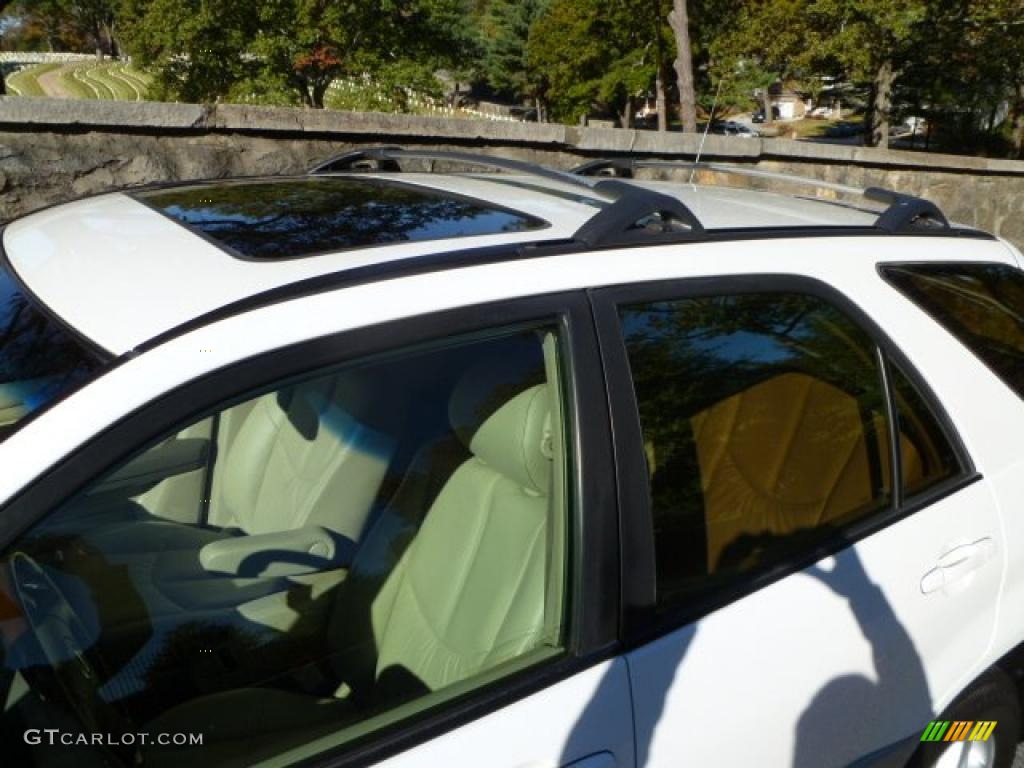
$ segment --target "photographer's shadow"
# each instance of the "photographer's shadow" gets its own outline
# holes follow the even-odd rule
[[[883,745],[893,745],[908,737],[899,724],[909,722],[926,723],[933,717],[930,692],[922,660],[909,634],[896,615],[879,586],[871,581],[856,551],[851,547],[833,557],[834,567],[829,570],[818,563],[802,573],[819,580],[839,597],[846,600],[864,638],[870,644],[875,680],[859,674],[843,675],[828,682],[812,699],[798,721],[795,735],[794,768],[847,765],[866,756],[859,754],[843,755],[841,745]],[[836,643],[849,645],[849,637],[836,637]],[[878,753],[873,753],[872,759],[882,756]]]

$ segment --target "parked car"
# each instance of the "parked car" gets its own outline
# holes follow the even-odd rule
[[[300,176],[191,182],[100,195],[31,214],[5,226],[0,284],[0,722],[6,766],[244,766],[268,764],[501,767],[933,765],[1008,766],[1021,724],[1018,690],[1024,634],[1024,276],[1018,251],[987,233],[951,224],[931,203],[873,189],[848,206],[757,190],[637,180],[634,170],[660,162],[595,161],[567,173],[498,158],[382,148],[339,156]],[[415,172],[427,160],[451,172]]]
[[[755,138],[760,135],[748,126],[738,122],[729,120],[730,121],[713,121],[710,132],[717,135],[729,136],[733,136],[741,138]]]
[[[764,123],[766,119],[766,115],[765,110],[762,108],[753,113],[752,122],[756,124]],[[772,120],[779,120],[781,114],[778,106],[772,105]]]

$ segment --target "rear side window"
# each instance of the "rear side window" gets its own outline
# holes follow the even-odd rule
[[[919,264],[882,267],[881,273],[888,281],[929,314],[962,342],[1020,396],[1024,397],[1024,273],[1010,265],[971,263],[967,264]]]
[[[649,472],[656,555],[658,605],[663,609],[736,582],[810,548],[840,528],[891,506],[892,463],[880,358],[869,335],[833,306],[811,295],[767,293],[664,301],[623,307],[620,316],[635,386]]]
[[[899,426],[902,490],[903,499],[908,499],[929,490],[942,483],[963,474],[964,468],[947,433],[920,393],[907,376],[895,364],[889,363],[889,373],[894,409]]]
[[[867,331],[833,304],[812,294],[767,292],[673,299],[620,306],[619,316],[635,390],[647,463],[654,537],[657,607],[667,611],[733,588],[795,557],[805,556],[853,525],[893,511],[899,498],[910,499],[962,476],[963,465],[941,421],[908,376],[882,353]],[[889,413],[897,418],[896,441]],[[893,407],[886,397],[888,377]]]

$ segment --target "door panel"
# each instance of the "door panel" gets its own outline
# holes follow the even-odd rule
[[[627,629],[639,766],[716,765],[844,765],[920,733],[949,699],[988,664],[1003,566],[1000,519],[988,484],[978,476],[944,413],[918,375],[878,327],[844,296],[820,282],[797,277],[764,275],[617,288],[595,294],[596,314],[608,371],[619,462]]]
[[[919,580],[952,539],[976,540],[997,534],[998,526],[990,493],[983,482],[978,482],[851,546],[628,655],[636,708],[638,765],[649,768],[683,765],[842,765],[915,733],[932,718],[935,706],[972,677],[983,664],[995,617],[995,599],[1001,575],[1001,557],[993,557],[952,589],[924,595]]]

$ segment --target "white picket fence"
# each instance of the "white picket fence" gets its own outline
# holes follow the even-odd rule
[[[504,122],[522,122],[522,119],[506,115],[500,115],[466,107],[450,107],[437,98],[405,88],[405,103],[418,112],[439,116],[476,118]],[[369,74],[356,78],[340,78],[331,82],[328,88],[338,91],[363,91],[374,88],[375,84]],[[382,89],[378,89],[376,96],[378,100],[391,106],[396,106],[396,100]]]
[[[22,64],[27,65],[57,63],[70,63],[93,60],[96,58],[94,54],[34,52],[6,52],[0,52],[0,64]]]

